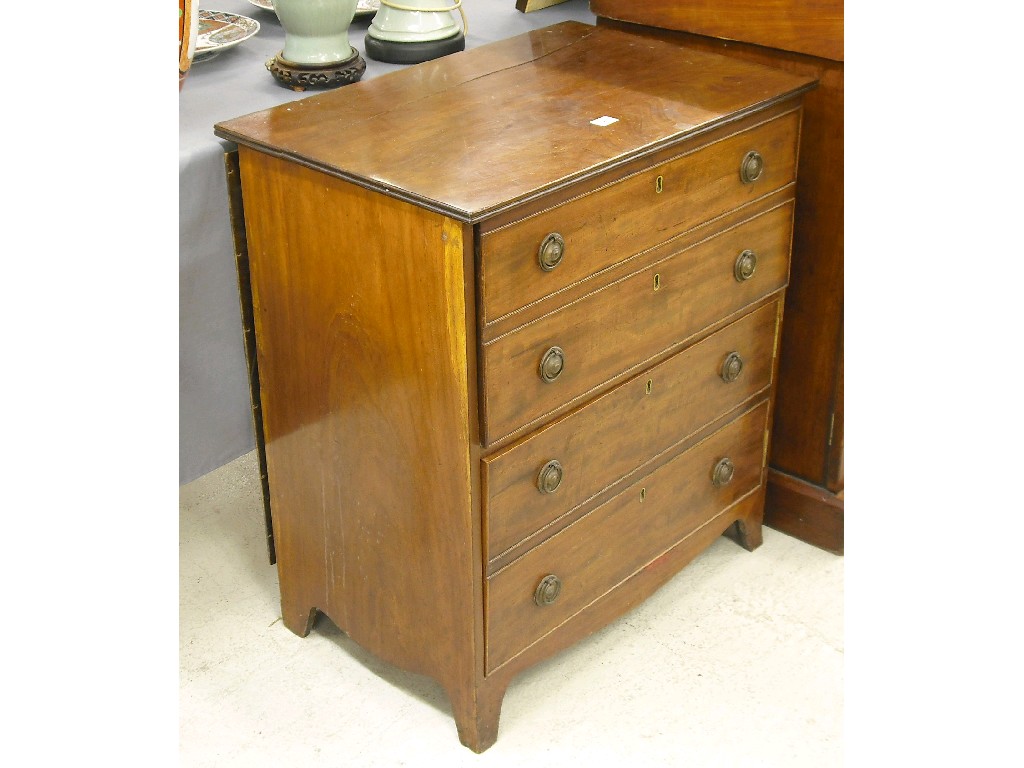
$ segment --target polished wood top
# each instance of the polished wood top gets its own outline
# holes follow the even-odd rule
[[[566,22],[217,124],[214,132],[222,138],[265,151],[465,221],[478,221],[521,202],[672,144],[814,87],[814,79],[641,36],[574,22]],[[591,122],[606,116],[618,120],[604,127]]]

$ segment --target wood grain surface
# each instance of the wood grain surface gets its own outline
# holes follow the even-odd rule
[[[218,135],[238,142],[260,399],[284,624],[303,636],[321,611],[364,648],[401,668],[431,676],[447,690],[461,741],[476,752],[495,743],[502,698],[512,675],[605,624],[644,598],[727,529],[747,548],[759,546],[780,317],[789,271],[802,97],[815,80],[607,28],[567,23],[219,124]],[[537,253],[536,234],[567,212],[571,264],[545,285],[516,271]],[[554,508],[535,502],[537,463],[562,456],[570,473]],[[545,609],[533,603],[535,584],[550,568],[566,575],[564,599]],[[565,348],[567,369],[550,385],[538,377],[539,357],[553,344]],[[739,183],[739,159],[752,148],[765,153],[765,174],[752,186]],[[722,488],[711,483],[711,467],[725,455],[736,463],[736,476]],[[741,379],[727,384],[720,375],[725,356],[735,351],[745,358]],[[745,249],[757,253],[757,268],[750,280],[737,280],[733,265]],[[589,121],[604,114],[618,119],[602,127]]]
[[[788,202],[604,288],[483,346],[484,415],[484,445],[512,434],[579,399],[605,384],[673,350],[712,323],[742,310],[767,295],[785,287],[788,277],[793,204]],[[550,347],[562,348],[566,363],[560,376],[554,382],[544,382],[537,373],[541,358]],[[752,278],[739,283],[734,276],[734,264],[742,251],[755,251],[758,265]]]
[[[531,547],[550,534],[551,524],[569,515],[616,482],[642,468],[704,426],[770,386],[780,307],[776,301],[750,314],[588,403],[583,408],[538,430],[516,444],[485,459],[487,542],[488,557],[492,560],[530,536]],[[554,493],[540,493],[537,483],[539,469],[554,458],[563,466],[562,482]],[[721,375],[724,359],[735,351],[745,363],[739,378],[727,383]]]
[[[844,332],[844,62],[745,43],[743,19],[737,15],[719,16],[719,10],[731,4],[726,2],[705,9],[704,18],[729,19],[731,27],[726,39],[598,19],[599,25],[764,65],[817,79],[818,87],[805,95],[791,273],[787,294],[771,452],[772,478],[790,475],[808,485],[807,493],[795,496],[787,487],[768,495],[766,520],[779,529],[799,537],[812,530],[811,541],[831,551],[842,551],[844,464],[843,336]],[[798,518],[806,521],[797,528],[790,523]],[[841,36],[842,28],[830,31]]]
[[[461,224],[311,170],[243,147],[240,156],[250,258],[267,457],[284,621],[295,633],[306,634],[317,608],[364,647],[406,669],[427,673],[447,684],[473,666],[473,602],[479,570],[474,564],[464,260]]]
[[[590,9],[598,16],[655,27],[684,31],[841,61],[844,57],[844,0],[687,0],[683,2],[676,0],[591,0]]]
[[[391,195],[412,200],[461,220],[472,221],[592,174],[611,163],[645,154],[725,120],[733,120],[814,86],[811,79],[576,22],[566,22],[411,68],[217,124],[215,131],[222,138],[264,149]],[[606,116],[617,118],[617,122],[601,128],[590,121]],[[515,102],[514,111],[502,106]]]
[[[482,315],[486,324],[666,240],[737,207],[753,201],[795,180],[800,118],[798,108],[789,113],[704,146],[688,147],[685,155],[504,228],[481,235]],[[547,273],[539,267],[537,252],[543,238],[555,231],[566,241],[562,262]],[[742,159],[752,149],[761,153],[765,164],[761,176],[751,183],[742,183],[739,172]]]
[[[651,474],[626,487],[619,495],[487,579],[487,670],[495,669],[608,592],[760,485],[768,406],[765,402]],[[533,595],[540,581],[550,573],[562,580],[562,592],[553,605],[538,606]],[[730,484],[716,488],[710,479],[713,466],[725,456],[735,462],[735,474]]]

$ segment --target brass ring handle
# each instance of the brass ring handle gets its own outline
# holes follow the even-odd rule
[[[561,583],[559,578],[552,574],[544,577],[541,581],[536,589],[534,597],[534,602],[539,606],[543,607],[553,604],[559,596],[561,589]]]
[[[750,151],[744,157],[741,163],[740,172],[741,179],[743,183],[751,183],[757,180],[761,176],[764,166],[764,160],[760,153],[756,151]]]
[[[721,373],[721,377],[726,383],[730,383],[736,381],[742,371],[743,365],[742,357],[736,352],[731,352],[725,359],[722,366]]]
[[[555,460],[551,460],[542,467],[538,475],[537,482],[537,486],[539,491],[544,494],[549,494],[555,492],[559,487],[563,477],[563,468],[559,461]]]
[[[556,268],[560,264],[564,254],[565,243],[563,238],[558,232],[554,232],[547,235],[542,241],[538,251],[538,259],[541,269],[545,271],[550,271]]]
[[[565,359],[564,351],[559,347],[555,346],[547,350],[542,357],[539,368],[539,374],[541,379],[546,383],[550,383],[557,379],[564,369]]]
[[[739,282],[743,282],[750,279],[754,275],[757,264],[757,256],[752,250],[744,250],[737,258],[734,267],[734,273],[735,279]]]
[[[715,487],[722,487],[728,484],[732,481],[735,470],[734,463],[727,457],[718,461],[715,465],[712,471],[712,482]]]

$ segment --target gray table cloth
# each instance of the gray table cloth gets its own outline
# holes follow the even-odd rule
[[[231,147],[213,134],[214,123],[305,97],[316,91],[295,92],[279,85],[267,70],[264,63],[283,48],[285,34],[275,14],[245,0],[208,0],[203,9],[244,15],[261,23],[259,34],[208,59],[193,64],[179,96],[179,483],[187,483],[254,449],[254,442],[223,160],[223,152]],[[468,49],[567,20],[596,23],[587,0],[574,0],[527,14],[515,10],[515,0],[464,0],[463,7],[469,24]],[[355,19],[348,35],[351,43],[367,61],[363,81],[403,67],[366,59],[364,39],[371,18]]]

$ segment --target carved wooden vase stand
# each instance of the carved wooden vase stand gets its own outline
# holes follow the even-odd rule
[[[356,82],[363,76],[366,66],[360,54],[348,43],[348,31],[356,10],[357,0],[276,0],[274,9],[285,31],[285,45],[283,50],[266,62],[267,69],[281,85],[300,91],[310,88],[332,88]]]

